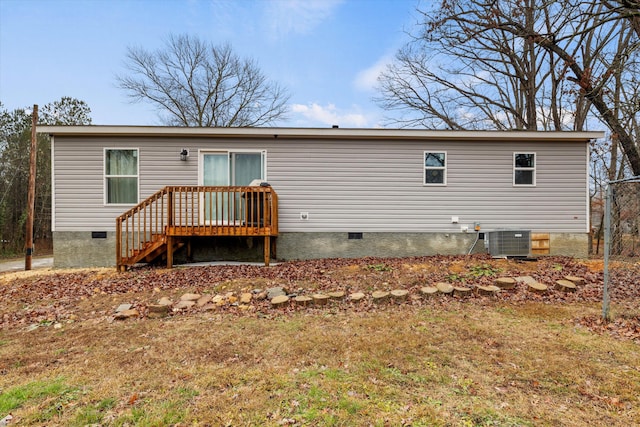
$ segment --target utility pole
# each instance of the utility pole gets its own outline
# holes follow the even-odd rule
[[[31,270],[32,266],[33,244],[34,213],[35,209],[36,165],[37,143],[36,125],[38,120],[38,105],[34,105],[32,115],[31,143],[30,150],[30,163],[28,189],[28,199],[26,227],[26,243],[25,270]]]

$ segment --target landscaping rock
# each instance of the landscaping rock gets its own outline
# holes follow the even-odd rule
[[[138,310],[134,309],[128,309],[116,313],[114,317],[114,319],[119,320],[125,320],[134,317],[139,317],[140,314],[139,314]]]
[[[343,291],[334,291],[328,293],[329,298],[339,300],[344,298],[345,294],[345,292]]]
[[[440,293],[448,294],[452,293],[454,289],[452,285],[448,283],[444,282],[437,282],[435,286]]]
[[[288,304],[289,300],[289,297],[285,295],[278,295],[271,299],[271,302],[272,306],[277,307],[282,306]]]
[[[565,292],[575,292],[576,290],[576,286],[573,282],[566,280],[557,280],[556,283],[555,288],[558,290]]]
[[[147,306],[148,312],[147,316],[150,318],[159,318],[167,316],[169,311],[169,305],[155,304],[151,304]]]
[[[349,299],[354,302],[358,302],[364,299],[365,295],[364,293],[360,292],[356,292],[351,294],[350,293]]]
[[[398,301],[402,301],[406,300],[409,293],[407,290],[402,290],[399,289],[395,290],[391,290],[390,295],[394,300]]]
[[[252,294],[250,293],[244,292],[246,293],[242,293],[240,297],[240,303],[243,304],[248,304],[251,302],[252,298]]]
[[[421,287],[420,291],[423,296],[427,298],[430,298],[435,295],[438,291],[438,289],[436,287],[432,286]]]
[[[328,295],[322,294],[314,294],[312,297],[315,305],[325,305],[329,299],[330,298]]]
[[[196,304],[196,302],[191,300],[181,300],[174,306],[174,310],[183,310],[188,309],[192,307]]]
[[[212,299],[212,295],[208,294],[209,295],[204,295],[199,298],[196,303],[199,306],[197,307],[202,307],[209,303]]]
[[[381,303],[387,301],[387,300],[389,296],[389,292],[385,291],[374,291],[372,294],[373,301],[377,303]]]
[[[180,298],[180,301],[197,301],[201,296],[200,294],[190,293],[185,293],[187,294],[183,294]]]
[[[578,286],[584,285],[586,283],[585,279],[581,277],[571,276],[565,276],[565,279],[573,283]]]
[[[115,312],[118,313],[123,312],[129,310],[133,307],[132,304],[124,303],[125,304],[121,304],[116,308]]]
[[[494,284],[498,287],[505,290],[510,290],[515,288],[516,280],[512,278],[507,277],[504,277],[500,278],[496,278]]]
[[[527,283],[528,289],[530,291],[536,293],[544,293],[547,291],[548,287],[547,285],[537,282]]]
[[[281,287],[275,287],[267,289],[266,294],[267,292],[266,298],[270,299],[271,300],[276,297],[286,295],[286,294],[285,290]]]
[[[476,291],[479,295],[492,296],[496,295],[499,291],[500,293],[500,288],[496,286],[492,285],[487,285],[489,286],[476,286]]]
[[[174,303],[167,297],[162,297],[158,302],[159,305],[168,306],[170,306]]]
[[[294,302],[298,305],[305,306],[309,305],[313,300],[313,298],[307,296],[299,295],[294,298]]]
[[[472,294],[472,289],[467,287],[461,286],[453,286],[453,295],[457,297],[466,297]]]
[[[530,284],[537,283],[539,282],[532,277],[530,276],[519,276],[515,278],[516,281],[522,283],[529,285]]]

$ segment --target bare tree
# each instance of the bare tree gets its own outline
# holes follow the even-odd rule
[[[549,65],[550,57],[530,40],[521,40],[500,29],[484,27],[471,21],[482,22],[484,10],[468,10],[467,20],[456,19],[457,3],[443,2],[442,8],[421,12],[422,21],[411,42],[397,53],[396,60],[379,78],[382,95],[378,100],[384,108],[405,113],[398,122],[404,125],[456,129],[536,129],[541,126],[561,129],[566,121],[564,107],[550,92],[562,92],[561,81],[554,67]],[[525,0],[518,11],[518,22],[528,28],[549,24],[543,12],[533,7],[534,0]]]
[[[191,35],[170,36],[164,48],[152,52],[141,48],[129,48],[126,57],[126,67],[132,74],[116,77],[119,87],[125,90],[134,102],[149,101],[156,106],[164,123],[171,125],[202,127],[242,127],[266,125],[285,118],[289,96],[286,90],[276,83],[267,79],[258,67],[255,61],[238,57],[228,45],[216,46]]]
[[[404,113],[397,122],[404,125],[462,129],[486,128],[511,129],[582,130],[590,112],[608,127],[615,147],[621,147],[626,161],[635,175],[640,175],[640,150],[637,130],[628,124],[630,120],[635,121],[639,105],[637,97],[627,100],[621,106],[622,98],[637,95],[638,80],[634,72],[639,45],[638,0],[612,0],[605,2],[574,0],[549,1],[523,0],[443,0],[434,9],[421,11],[422,21],[411,43],[399,52],[395,62],[380,77],[381,96],[378,100],[383,107]]]

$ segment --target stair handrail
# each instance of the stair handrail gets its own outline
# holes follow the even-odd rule
[[[171,188],[167,186],[158,191],[128,210],[123,213],[116,218],[116,264],[119,270],[125,265],[123,261],[135,255],[135,251],[141,250],[145,244],[163,235],[165,226],[169,224],[170,219],[169,217],[170,213],[169,204],[164,202],[165,196],[168,196]]]

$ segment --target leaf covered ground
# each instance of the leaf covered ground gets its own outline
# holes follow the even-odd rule
[[[548,303],[601,302],[603,286],[602,262],[577,260],[569,257],[546,257],[533,261],[495,259],[481,256],[439,256],[400,258],[327,259],[287,262],[268,267],[252,265],[224,265],[187,267],[170,269],[143,267],[120,273],[110,269],[88,269],[0,274],[0,328],[65,322],[90,319],[110,318],[119,303],[131,303],[144,316],[148,305],[156,302],[161,295],[178,298],[182,292],[209,293],[249,292],[274,287],[283,287],[289,294],[300,295],[335,291],[371,293],[376,290],[404,289],[410,291],[412,305],[433,304],[416,297],[421,287],[441,282],[470,287],[493,284],[496,277],[516,277],[526,275],[550,286],[550,290],[541,295],[530,292],[523,283],[514,290],[501,292],[496,298],[472,297],[467,302],[484,304],[491,301],[518,303],[533,301]],[[609,291],[614,305],[622,308],[622,313],[611,322],[603,322],[597,315],[576,320],[589,328],[640,342],[640,311],[633,310],[640,300],[640,264],[614,264]],[[220,306],[220,311],[236,315],[268,315],[271,310],[269,301],[253,301],[249,310],[236,304]],[[567,276],[583,277],[587,283],[571,294],[553,290],[553,284]],[[358,304],[344,305],[346,310],[364,311],[376,308],[370,299]],[[304,309],[290,304],[288,310]],[[435,303],[446,304],[447,299],[438,299]]]

